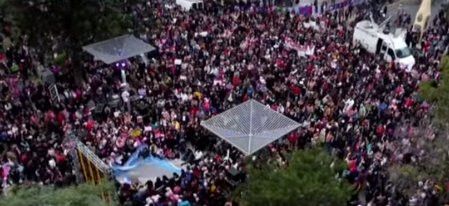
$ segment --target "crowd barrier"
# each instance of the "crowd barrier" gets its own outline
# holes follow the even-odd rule
[[[80,149],[77,149],[79,159],[82,170],[83,176],[85,181],[90,183],[97,184],[101,182],[101,180],[109,178],[109,176],[102,171],[92,162],[91,158],[86,156]]]
[[[75,170],[77,170],[77,176],[78,182],[84,182],[94,184],[100,184],[102,180],[109,179],[113,178],[112,169],[108,166],[90,150],[87,146],[80,142],[74,134],[70,134],[67,139],[67,143],[66,143],[74,162]],[[102,195],[103,200],[108,204],[112,202],[114,198],[109,193],[105,192]],[[80,178],[78,172],[82,174]]]
[[[321,14],[326,12],[329,11],[331,12],[346,8],[350,6],[355,6],[363,3],[366,0],[345,0],[345,1],[324,5],[327,3],[322,3],[324,4],[315,6],[313,5],[304,5],[292,7],[287,8],[288,11],[294,13],[301,15],[308,15]]]

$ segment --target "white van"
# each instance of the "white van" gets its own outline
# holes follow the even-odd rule
[[[184,9],[186,10],[195,9],[204,8],[204,5],[203,0],[176,0],[176,4],[180,6]]]
[[[369,52],[378,55],[382,56],[387,62],[393,61],[398,63],[410,72],[415,63],[415,60],[403,37],[401,36],[396,36],[388,32],[383,32],[381,27],[373,22],[365,20],[356,24],[354,31],[353,42],[358,43]]]

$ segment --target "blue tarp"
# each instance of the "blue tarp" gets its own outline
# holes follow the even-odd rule
[[[145,144],[137,148],[136,153],[135,151],[124,165],[121,165],[113,164],[112,167],[115,176],[121,176],[126,173],[143,165],[147,164],[151,164],[161,168],[170,172],[171,173],[175,173],[179,174],[181,173],[181,169],[172,164],[167,160],[156,157],[150,156],[144,159],[140,159],[139,157],[139,153],[144,149],[149,147]]]
[[[379,105],[381,112],[385,112],[388,108],[388,105],[385,103],[381,103],[380,107]]]

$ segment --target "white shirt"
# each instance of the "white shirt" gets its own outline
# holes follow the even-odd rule
[[[129,101],[129,97],[130,95],[128,91],[123,91],[125,92],[122,92],[121,96],[124,102],[128,102]]]

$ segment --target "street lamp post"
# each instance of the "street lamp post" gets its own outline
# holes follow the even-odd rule
[[[124,92],[122,94],[123,101],[124,101],[127,107],[127,110],[130,114],[131,112],[131,107],[130,100],[129,96],[130,96],[129,90],[129,86],[126,79],[126,73],[125,68],[121,68],[121,73],[122,83],[124,87]]]

